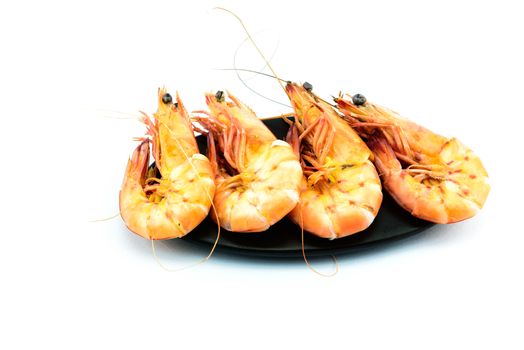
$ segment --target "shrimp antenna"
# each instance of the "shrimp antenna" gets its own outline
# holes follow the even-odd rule
[[[229,71],[240,71],[253,73],[269,77],[285,82],[289,82],[288,81],[272,75],[258,71],[249,69],[237,68],[217,68],[214,70]]]
[[[308,259],[306,255],[304,238],[303,217],[303,208],[304,207],[300,206],[300,216],[301,238],[301,250],[304,261],[309,269],[313,272],[323,277],[332,277],[336,275],[339,271],[339,265],[337,260],[335,256],[331,255],[331,257],[335,266],[335,270],[332,273],[328,274],[323,273],[315,269],[311,264]]]
[[[232,70],[236,72],[238,78],[242,83],[245,87],[255,94],[265,99],[277,104],[290,108],[292,108],[290,105],[280,102],[264,95],[260,93],[248,85],[238,72],[241,71],[254,73],[273,78],[279,80],[283,80],[279,78],[265,73],[253,70],[248,69],[232,68],[217,68],[216,70],[228,71]]]
[[[115,119],[120,119],[124,120],[125,119],[133,120],[137,120],[141,117],[140,116],[134,113],[123,112],[114,110],[106,109],[94,109],[95,113],[105,113],[98,116],[102,118]],[[122,116],[114,116],[109,114],[118,114]]]
[[[249,32],[246,27],[241,18],[233,12],[227,9],[220,7],[216,7],[213,9],[217,10],[221,10],[229,13],[235,17],[240,23],[249,39],[253,45],[265,62],[275,77],[277,78],[280,85],[285,92],[285,88],[282,82],[282,81],[286,81],[279,78],[277,73],[276,73],[263,53],[259,48]]]
[[[98,219],[94,219],[88,220],[89,223],[102,222],[108,221],[113,219],[119,216],[121,214],[119,213],[118,213],[111,216],[103,218]]]

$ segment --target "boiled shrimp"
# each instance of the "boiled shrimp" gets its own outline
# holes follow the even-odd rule
[[[276,138],[250,108],[229,93],[230,101],[226,101],[222,92],[215,94],[206,94],[206,101],[211,113],[202,112],[194,119],[206,128],[203,132],[208,133],[208,156],[212,163],[216,186],[214,201],[215,210],[211,214],[212,218],[217,221],[227,230],[238,232],[257,232],[266,230],[272,225],[287,215],[296,205],[299,199],[299,188],[302,177],[302,170],[299,162],[289,144]]]
[[[382,201],[382,195],[380,179],[371,161],[373,155],[354,130],[345,123],[331,106],[312,93],[309,83],[302,86],[288,82],[285,89],[295,111],[295,122],[288,134],[288,140],[300,157],[305,176],[303,179],[299,204],[290,214],[290,218],[305,230],[321,237],[332,239],[347,236],[366,229],[373,221],[377,214]]]
[[[437,223],[452,223],[467,219],[475,215],[482,207],[489,193],[488,175],[480,159],[467,147],[455,138],[446,138],[402,117],[389,109],[370,103],[360,94],[348,98],[341,97],[334,99],[346,119],[366,141],[375,156],[375,164],[382,176],[384,186],[396,201],[414,216]]]
[[[177,93],[176,104],[165,89],[158,89],[158,109],[153,118],[143,114],[142,121],[147,125],[147,137],[141,138],[139,144],[128,162],[119,198],[121,216],[129,229],[140,236],[153,240],[182,237],[191,231],[208,215],[215,189],[212,167],[207,157],[199,153],[189,116]],[[151,144],[155,164],[149,167]]]
[[[332,239],[349,235],[363,230],[369,226],[377,215],[382,199],[381,183],[375,168],[371,162],[372,154],[357,134],[340,119],[334,109],[311,92],[310,86],[306,88],[290,82],[284,85],[263,53],[253,39],[240,17],[231,11],[219,7],[215,9],[227,12],[234,16],[242,26],[248,38],[260,55],[291,101],[295,114],[295,124],[290,129],[288,140],[300,161],[307,179],[302,177],[299,202],[289,215],[292,220],[308,231],[319,236]],[[305,262],[307,262],[302,238],[302,250]]]

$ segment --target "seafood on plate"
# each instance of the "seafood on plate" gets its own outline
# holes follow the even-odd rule
[[[375,157],[375,165],[381,174],[384,186],[397,203],[416,217],[437,223],[452,223],[467,219],[475,215],[482,207],[489,193],[488,175],[479,157],[457,139],[444,137],[413,122],[388,109],[367,101],[363,95],[358,95],[334,98],[338,108],[348,123],[364,138]]]
[[[182,237],[191,231],[208,215],[215,191],[215,186],[212,166],[207,157],[199,153],[189,115],[177,93],[176,103],[166,89],[158,89],[158,109],[152,118],[143,113],[142,120],[147,128],[147,136],[139,139],[140,143],[134,151],[128,162],[119,196],[120,214],[129,229],[140,236],[153,240]],[[151,147],[155,163],[149,166]]]
[[[373,155],[366,145],[357,134],[345,121],[341,119],[333,107],[319,98],[311,91],[312,86],[306,82],[303,86],[288,82],[285,89],[295,111],[295,121],[288,134],[288,140],[300,158],[304,173],[299,204],[290,214],[290,218],[305,230],[318,236],[331,239],[347,236],[366,229],[373,221],[377,214],[382,201],[382,192],[380,179],[372,162]]]
[[[230,94],[227,101],[223,92],[219,91],[216,95],[206,94],[206,101],[210,112],[198,111],[194,120],[204,127],[208,137],[208,156],[211,161],[216,185],[214,200],[215,211],[211,212],[211,217],[227,230],[237,232],[258,232],[266,230],[272,225],[287,215],[296,205],[299,199],[299,188],[302,177],[302,171],[299,161],[289,144],[282,140],[278,140],[249,107]]]

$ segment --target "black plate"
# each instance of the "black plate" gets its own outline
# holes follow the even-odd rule
[[[369,228],[359,233],[343,238],[332,240],[322,239],[306,232],[304,242],[307,256],[319,256],[345,253],[374,245],[378,243],[405,237],[418,233],[434,225],[434,224],[414,217],[402,208],[385,192],[384,199],[377,217]],[[301,229],[289,219],[285,218],[265,231],[257,233],[235,233],[221,229],[221,236],[217,246],[220,250],[251,255],[274,257],[298,257],[302,255],[301,248]],[[211,247],[217,236],[217,225],[208,217],[194,230],[182,239],[186,241]],[[264,122],[278,138],[283,139],[287,133],[288,125],[280,119],[275,119]],[[201,150],[205,155],[206,145],[205,137],[197,138]]]

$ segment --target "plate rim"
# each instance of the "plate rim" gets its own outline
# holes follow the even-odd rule
[[[344,255],[375,248],[381,245],[403,240],[422,233],[434,226],[437,226],[438,224],[427,221],[425,225],[404,233],[389,237],[368,242],[359,243],[345,246],[331,247],[309,248],[305,247],[306,256],[316,257],[336,255]],[[301,248],[295,249],[276,249],[266,248],[248,247],[244,248],[221,244],[219,239],[216,248],[216,252],[230,253],[241,256],[259,258],[301,258],[303,257]],[[189,234],[181,238],[185,241],[196,246],[210,248],[214,245],[212,243],[194,238]],[[312,234],[305,231],[305,235],[312,235]]]

